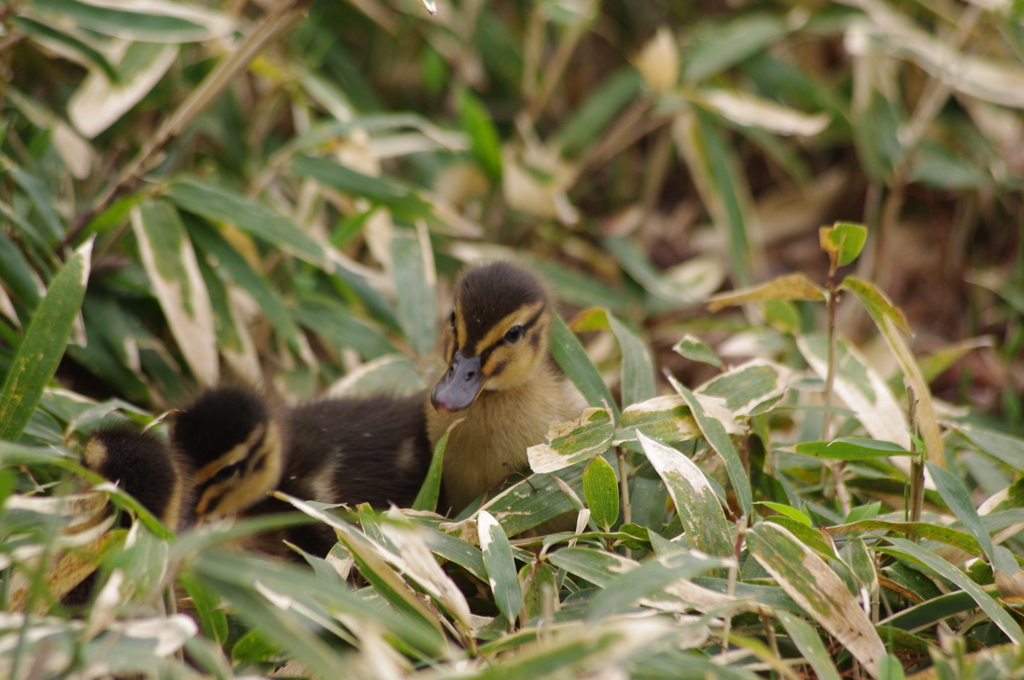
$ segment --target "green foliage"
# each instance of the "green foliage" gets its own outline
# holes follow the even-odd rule
[[[914,326],[870,271],[906,222],[955,213],[960,236],[981,229],[998,247],[1020,213],[1022,84],[1020,14],[987,4],[766,3],[707,16],[693,3],[457,3],[433,18],[416,4],[304,2],[262,4],[16,0],[0,8],[0,376],[0,602],[0,676],[20,679],[96,673],[180,678],[254,676],[279,668],[320,677],[804,677],[902,677],[932,664],[940,677],[1008,678],[1024,668],[1019,611],[1024,503],[1020,397],[1007,380],[1000,427],[978,408],[960,415],[932,398],[932,380],[983,346],[1019,376],[1024,279],[1020,263],[969,274],[996,302],[970,320],[1004,332],[915,357],[906,338]],[[301,512],[170,532],[137,501],[80,465],[83,439],[119,417],[164,429],[157,416],[203,385],[226,379],[271,385],[288,401],[322,394],[421,393],[437,375],[436,336],[451,282],[467,261],[517,259],[545,276],[557,300],[582,308],[571,323],[553,318],[550,354],[592,407],[527,452],[532,472],[457,519],[437,516],[445,438],[438,441],[427,480],[410,510],[335,512],[286,497]],[[310,568],[222,549],[252,534],[303,523],[327,523],[340,538],[328,560],[306,555]],[[842,292],[868,313],[892,362],[862,352],[835,327],[835,307]],[[808,237],[825,252],[811,270],[767,280],[766,256],[793,237]],[[866,226],[847,221],[850,201],[864,194]],[[79,604],[60,600],[92,572],[94,582]],[[744,317],[694,314],[703,301],[714,311],[743,304]],[[844,219],[815,233],[826,214]],[[712,296],[728,275],[736,289]]]

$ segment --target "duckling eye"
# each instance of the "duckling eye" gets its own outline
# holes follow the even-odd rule
[[[505,334],[504,339],[506,342],[513,343],[517,342],[520,338],[522,334],[523,329],[521,325],[515,325]]]
[[[454,331],[456,327],[456,315],[454,310],[451,312],[450,321],[452,331]]]
[[[243,461],[238,462],[221,468],[210,480],[211,483],[217,483],[225,481],[232,477],[241,469]]]

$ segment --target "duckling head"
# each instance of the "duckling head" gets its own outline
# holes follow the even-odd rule
[[[244,388],[223,387],[205,391],[172,421],[171,443],[176,449],[188,458],[196,471],[194,476],[196,505],[194,509],[197,519],[227,515],[238,512],[263,499],[279,482],[284,464],[284,449],[280,425],[272,418],[266,405],[260,397],[252,391]]]
[[[86,467],[116,483],[162,521],[171,531],[176,530],[181,518],[184,489],[183,475],[166,442],[151,432],[145,432],[126,424],[101,429],[88,438],[83,451],[82,462]]]
[[[455,305],[444,338],[444,355],[449,367],[431,392],[431,402],[436,411],[443,414],[456,412],[468,408],[485,391],[515,389],[528,381],[547,359],[549,342],[550,300],[545,288],[534,275],[505,261],[472,269],[462,276],[456,287]]]

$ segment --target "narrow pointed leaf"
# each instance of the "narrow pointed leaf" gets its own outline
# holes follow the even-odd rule
[[[618,341],[622,356],[622,401],[624,407],[654,397],[654,379],[653,364],[649,352],[641,339],[606,309],[595,309],[582,311],[572,324],[573,330],[578,332],[610,329]]]
[[[674,379],[669,378],[672,385],[688,404],[702,432],[710,444],[723,459],[742,513],[747,517],[752,514],[752,492],[745,468],[723,424],[718,420],[708,416],[699,400],[690,390]]]
[[[728,557],[734,553],[729,524],[716,494],[701,470],[688,458],[679,451],[638,433],[638,439],[648,459],[663,480],[675,505],[690,545],[714,556]]]
[[[825,562],[782,527],[774,523],[762,522],[747,532],[747,545],[751,554],[775,579],[784,590],[855,657],[873,677],[878,677],[878,662],[886,650],[870,620],[839,577]]]
[[[522,595],[511,547],[507,537],[495,518],[486,511],[480,511],[478,518],[478,529],[481,548],[488,575],[488,580],[495,598],[495,605],[508,621],[515,621],[522,605]]]
[[[137,240],[140,254],[153,290],[179,347],[193,373],[202,385],[213,386],[218,380],[219,370],[213,312],[208,293],[197,263],[196,256],[179,215],[171,204],[162,200],[153,200],[134,207],[131,213],[132,227]]]
[[[780,277],[759,285],[713,296],[708,303],[709,311],[716,312],[726,307],[750,302],[807,300],[814,301],[825,301],[825,291],[801,272]]]
[[[673,346],[673,350],[682,356],[690,360],[709,364],[722,369],[723,364],[717,354],[710,347],[695,336],[687,333],[680,341]]]
[[[803,442],[794,446],[794,451],[799,454],[834,460],[862,460],[895,455],[915,455],[896,444],[890,442],[856,437],[836,439],[830,442]]]
[[[885,551],[903,555],[927,567],[955,584],[972,597],[977,604],[1008,637],[1017,645],[1024,643],[1024,632],[1013,618],[1007,613],[1005,609],[968,576],[937,555],[908,540],[893,537],[886,539],[895,547]]]
[[[840,680],[840,676],[831,657],[814,628],[798,617],[788,612],[778,609],[775,614],[783,624],[802,655],[808,661],[820,680]]]
[[[25,335],[7,373],[0,399],[0,439],[17,440],[31,419],[46,387],[50,383],[64,353],[83,300],[89,276],[92,245],[91,239],[75,252],[54,278],[26,330]]]
[[[419,355],[426,356],[432,352],[436,343],[436,324],[433,255],[428,237],[424,228],[420,239],[399,234],[394,237],[391,244],[391,252],[394,264],[394,276],[398,299],[397,314],[405,334]]]
[[[597,408],[610,408],[617,418],[619,411],[618,406],[612,397],[610,392],[577,338],[560,317],[553,315],[551,330],[551,354],[561,369],[579,390],[590,406]]]

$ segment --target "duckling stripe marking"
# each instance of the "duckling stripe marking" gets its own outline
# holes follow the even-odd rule
[[[495,324],[483,338],[475,343],[475,355],[481,355],[483,363],[486,363],[487,357],[483,356],[484,352],[491,350],[500,344],[508,330],[518,322],[522,325],[524,334],[529,334],[544,312],[546,307],[542,301],[520,309],[502,319],[499,323]],[[524,321],[518,321],[528,314],[532,315]]]
[[[252,431],[246,440],[221,456],[202,467],[196,474],[197,485],[201,485],[211,479],[223,468],[241,461],[250,456],[253,450],[261,444],[266,434],[266,428],[265,424],[261,424]]]

